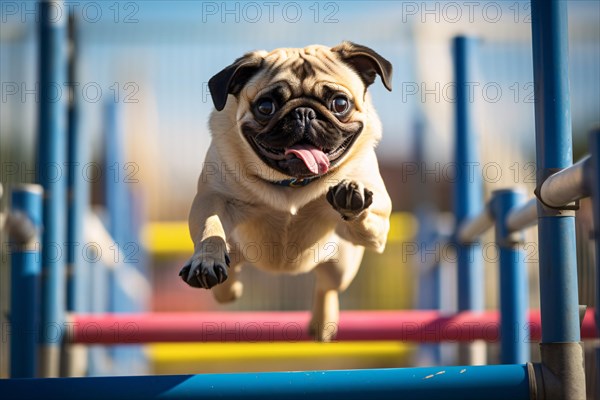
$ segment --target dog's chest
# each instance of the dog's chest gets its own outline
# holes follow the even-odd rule
[[[309,271],[325,259],[326,254],[323,250],[333,241],[335,225],[311,209],[301,209],[296,215],[270,210],[255,213],[252,217],[237,227],[231,236],[229,245],[232,250],[238,252],[242,259],[264,270],[297,273]]]

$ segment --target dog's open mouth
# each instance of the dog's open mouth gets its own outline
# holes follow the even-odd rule
[[[305,175],[321,175],[327,173],[332,165],[334,165],[352,146],[358,134],[354,134],[345,139],[339,146],[331,149],[320,147],[304,139],[297,143],[289,147],[280,149],[269,147],[252,137],[250,141],[252,145],[259,154],[273,163],[281,167],[285,167],[295,163],[301,162],[310,173]]]

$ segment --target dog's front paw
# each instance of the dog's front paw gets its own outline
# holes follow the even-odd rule
[[[373,192],[364,187],[361,183],[348,180],[343,180],[335,186],[330,187],[326,196],[327,201],[331,204],[334,209],[339,212],[344,220],[351,220],[357,217],[373,203]]]
[[[192,287],[209,289],[216,285],[225,281],[228,276],[227,270],[230,264],[230,260],[226,251],[222,251],[220,256],[213,254],[204,254],[194,255],[181,270],[179,274],[182,280]]]

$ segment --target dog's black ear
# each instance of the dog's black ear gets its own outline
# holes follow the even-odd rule
[[[381,77],[383,85],[390,91],[392,90],[391,82],[392,78],[392,64],[376,52],[370,48],[350,42],[346,41],[335,47],[331,48],[331,51],[338,53],[341,59],[352,67],[359,75],[362,79],[366,87],[373,83],[377,74]]]
[[[242,88],[259,69],[262,64],[263,59],[252,53],[239,58],[233,63],[215,75],[209,80],[208,85],[215,108],[219,111],[223,110],[226,104],[227,98],[229,94],[238,94]]]

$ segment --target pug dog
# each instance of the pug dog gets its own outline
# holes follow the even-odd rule
[[[386,243],[391,209],[391,201],[379,172],[375,149],[381,137],[382,127],[367,90],[378,74],[385,88],[391,91],[392,64],[370,48],[349,42],[331,48],[320,45],[249,52],[209,79],[209,88],[215,109],[210,116],[211,143],[206,156],[189,216],[189,227],[195,253],[178,274],[190,287],[211,289],[218,302],[230,302],[242,295],[242,283],[238,280],[241,266],[248,263],[270,272],[297,274],[315,271],[316,281],[310,331],[317,340],[328,341],[335,337],[339,315],[338,292],[345,290],[356,275],[365,249],[383,252]]]

